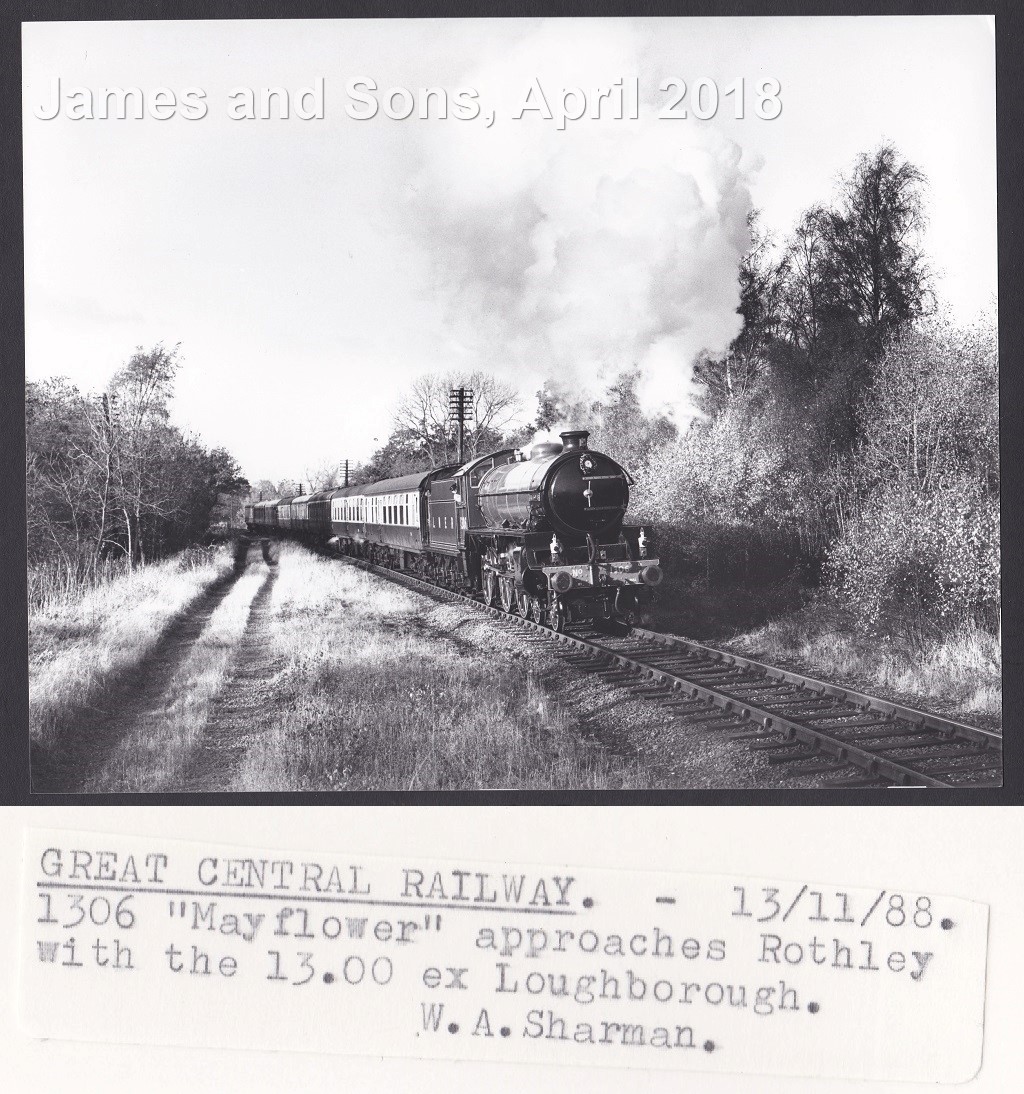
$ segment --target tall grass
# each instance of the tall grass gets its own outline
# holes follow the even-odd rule
[[[92,590],[119,580],[133,571],[124,555],[98,560],[78,557],[66,560],[58,557],[29,565],[26,573],[29,613],[51,610],[76,602]],[[209,547],[189,547],[167,562],[189,570],[206,565],[212,559],[214,549]]]
[[[823,608],[813,605],[806,610],[781,618],[732,641],[729,645],[766,659],[794,658],[827,678],[846,677],[919,698],[921,705],[939,703],[953,712],[999,716],[1001,709],[1001,651],[998,637],[979,627],[966,625],[944,636],[917,635],[916,640],[870,639],[859,635]]]
[[[97,562],[89,562],[79,559],[67,562],[62,559],[50,559],[28,567],[27,577],[29,612],[53,608],[59,605],[72,603],[91,589],[107,584],[127,574],[129,570],[126,558],[110,558]]]
[[[232,559],[225,548],[186,552],[85,589],[73,589],[63,596],[51,596],[29,611],[29,667],[30,731],[33,743],[44,748],[52,746],[61,729],[69,725],[82,710],[97,704],[110,685],[144,662],[157,645],[164,632],[209,585],[229,571]]]
[[[249,745],[232,790],[552,788],[621,788],[641,785],[635,768],[582,737],[559,711],[552,709],[540,680],[501,654],[493,657],[460,638],[458,631],[431,602],[352,568],[285,547],[272,600],[271,644],[284,667],[274,681],[275,709],[255,718]]]

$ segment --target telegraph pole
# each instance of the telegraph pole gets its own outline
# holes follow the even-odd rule
[[[459,459],[459,466],[464,463],[464,428],[465,422],[473,420],[473,390],[461,386],[451,389],[449,395],[449,420],[458,421]]]
[[[341,462],[341,468],[344,478],[344,486],[347,487],[350,485],[350,459],[346,459]]]

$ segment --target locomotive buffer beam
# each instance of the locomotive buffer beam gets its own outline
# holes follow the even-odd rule
[[[651,559],[640,562],[598,562],[594,564],[586,563],[571,563],[560,565],[546,565],[539,568],[551,585],[554,574],[566,574],[572,581],[572,588],[608,585],[638,585],[657,584],[661,575],[658,559]],[[657,578],[652,581],[644,578],[644,572],[656,567]],[[597,570],[597,582],[593,580],[593,569]]]

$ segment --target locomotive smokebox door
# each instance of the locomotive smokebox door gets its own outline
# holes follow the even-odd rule
[[[553,522],[568,531],[580,534],[599,533],[620,523],[627,509],[629,498],[629,488],[626,473],[609,457],[583,449],[576,448],[567,450],[565,456],[554,464],[549,473],[547,485],[547,502]]]

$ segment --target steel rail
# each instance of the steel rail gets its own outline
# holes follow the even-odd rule
[[[680,711],[681,717],[709,721],[738,718],[740,724],[716,728],[740,729],[756,722],[761,730],[734,734],[755,748],[791,751],[770,762],[830,759],[836,766],[814,769],[842,774],[842,765],[850,765],[871,780],[902,786],[953,788],[958,783],[883,753],[964,744],[982,751],[932,753],[935,760],[963,758],[965,771],[991,769],[989,754],[1001,753],[1001,734],[951,720],[676,636],[634,627],[623,649],[585,635],[562,632],[504,609],[482,603],[476,596],[440,585],[414,575],[354,557],[330,555],[418,591],[427,591],[473,607],[586,654],[576,667],[591,668],[609,682],[624,686],[627,681],[643,686],[652,699],[667,707],[711,703],[717,710]],[[808,709],[802,722],[781,712],[827,699],[847,705],[848,709]],[[799,693],[756,695],[757,703],[733,692],[767,692],[789,686]],[[907,738],[907,743],[864,749],[858,742]],[[941,767],[941,775],[958,773],[954,761]],[[834,721],[836,725],[812,726],[808,721]],[[874,712],[882,718],[849,721]],[[691,658],[694,667],[670,663]],[[845,729],[853,732],[853,738],[840,735]]]

